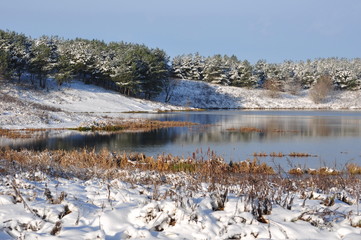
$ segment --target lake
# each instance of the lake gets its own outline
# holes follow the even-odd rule
[[[361,165],[361,112],[357,111],[283,111],[215,110],[200,112],[178,112],[155,114],[126,114],[130,118],[142,118],[172,121],[186,121],[198,123],[196,126],[171,128],[139,133],[82,133],[74,131],[49,131],[43,132],[41,137],[34,139],[20,139],[12,140],[0,138],[0,146],[9,146],[16,149],[25,148],[39,150],[46,149],[74,149],[86,147],[99,149],[104,148],[117,152],[141,152],[152,156],[165,153],[187,157],[196,151],[199,156],[205,156],[208,149],[223,157],[227,161],[239,161],[254,158],[253,153],[264,153],[269,154],[273,152],[287,154],[293,152],[310,154],[315,156],[302,158],[284,157],[257,157],[260,161],[268,163],[272,166],[276,165],[288,169],[296,166],[316,168],[326,166],[341,169],[348,163],[352,162]],[[237,131],[241,128],[254,128],[260,131]],[[230,131],[233,128],[237,130]]]

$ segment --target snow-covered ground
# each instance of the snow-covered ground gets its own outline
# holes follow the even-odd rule
[[[288,93],[280,93],[280,97],[272,98],[265,89],[251,89],[223,86],[188,80],[179,80],[174,90],[169,104],[164,104],[164,92],[152,101],[148,101],[135,98],[130,98],[94,85],[88,85],[76,81],[58,88],[54,83],[49,83],[49,91],[30,89],[25,85],[20,86],[9,83],[4,84],[0,91],[0,127],[5,128],[41,128],[74,127],[78,126],[85,122],[102,121],[107,120],[112,117],[121,118],[130,117],[124,112],[154,112],[168,110],[183,110],[190,107],[199,108],[231,108],[266,109],[361,109],[361,91],[348,91],[334,92],[323,104],[316,104],[310,99],[306,90],[295,96]]]
[[[100,87],[92,85],[87,85],[81,82],[76,81],[58,88],[54,83],[49,83],[50,86],[48,91],[33,89],[29,89],[26,85],[20,86],[10,83],[4,84],[0,91],[0,126],[3,128],[48,128],[75,127],[87,122],[100,121],[114,117],[119,118],[128,116],[124,112],[154,112],[168,110],[179,110],[184,108],[158,102],[148,101],[124,96],[114,91],[106,90]]]
[[[279,93],[279,97],[271,97],[267,90],[261,89],[250,89],[210,84],[203,82],[187,80],[179,80],[173,92],[172,97],[168,103],[179,106],[188,106],[198,108],[234,108],[257,109],[361,109],[361,91],[335,91],[328,97],[324,103],[315,104],[308,95],[308,90],[301,91],[299,95],[293,95],[289,93]],[[160,101],[164,100],[164,93],[155,99]]]
[[[7,175],[0,178],[0,240],[25,239],[29,240],[42,239],[104,239],[108,240],[129,239],[330,239],[361,239],[361,218],[358,214],[358,204],[351,205],[336,199],[334,206],[325,200],[333,194],[320,194],[310,190],[302,195],[294,189],[287,193],[280,191],[280,203],[270,202],[265,204],[273,206],[260,220],[252,214],[252,210],[259,203],[263,206],[265,200],[250,197],[252,186],[248,194],[241,194],[241,185],[230,186],[227,193],[225,187],[203,183],[195,183],[195,179],[183,174],[161,174],[154,172],[133,172],[121,171],[120,174],[131,179],[130,183],[117,179],[106,180],[98,178],[87,180],[72,178],[50,177],[41,172],[33,171]],[[217,209],[218,200],[222,199],[222,195],[226,196],[224,207]],[[137,183],[148,179],[149,183]],[[279,186],[273,185],[276,193]],[[260,190],[254,189],[254,193]]]

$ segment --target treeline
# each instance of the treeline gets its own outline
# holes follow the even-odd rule
[[[189,54],[175,57],[172,62],[172,73],[174,77],[185,79],[199,80],[217,84],[227,85],[232,86],[253,88],[258,87],[270,87],[270,85],[276,85],[281,90],[290,86],[294,86],[299,85],[303,88],[307,89],[314,85],[318,80],[326,76],[330,78],[335,88],[353,90],[361,88],[361,58],[347,60],[349,59],[327,58],[295,62],[290,60],[279,64],[268,63],[262,59],[253,65],[246,60],[242,61],[238,60],[236,56],[226,56],[216,55],[209,57],[204,57],[197,54]]]
[[[26,36],[15,32],[0,30],[0,75],[20,81],[26,76],[31,80],[32,84],[46,88],[48,78],[54,78],[59,85],[71,80],[76,79],[114,89],[124,94],[147,98],[151,98],[164,90],[168,95],[174,85],[171,78],[190,79],[231,86],[254,88],[264,87],[274,89],[278,91],[299,87],[305,89],[312,87],[321,79],[329,79],[333,88],[353,90],[361,88],[361,59],[345,59],[331,58],[302,61],[286,61],[280,64],[268,63],[262,59],[253,65],[246,60],[241,61],[235,56],[226,56],[216,55],[209,57],[205,57],[198,54],[191,54],[174,57],[171,63],[166,53],[158,48],[152,49],[140,44],[117,42],[106,43],[102,41],[81,39],[68,40],[54,36],[45,36],[35,39]]]
[[[167,78],[170,71],[169,66],[169,58],[163,50],[157,49],[151,49],[143,45],[120,42],[115,42],[107,43],[97,40],[88,40],[78,38],[74,40],[67,40],[54,36],[44,36],[37,39],[33,39],[21,34],[14,32],[0,30],[0,74],[6,77],[22,80],[24,75],[29,75],[32,83],[46,89],[47,79],[52,78],[60,85],[73,79],[78,79],[87,83],[91,83],[118,90],[122,93],[129,95],[149,98],[157,94],[162,90],[164,82]]]

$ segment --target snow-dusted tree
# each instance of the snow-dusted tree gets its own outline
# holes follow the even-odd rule
[[[75,71],[74,66],[73,57],[71,49],[72,46],[69,41],[63,41],[59,43],[58,48],[59,55],[57,63],[55,67],[56,70],[54,76],[59,86],[66,82],[68,82],[75,78]]]
[[[19,34],[15,32],[9,32],[0,31],[0,49],[6,51],[9,57],[8,65],[9,74],[11,74],[15,77],[20,81],[22,75],[27,71],[27,67],[29,60],[30,52],[31,40],[24,35],[23,34]]]
[[[297,70],[295,76],[299,78],[301,82],[303,87],[307,89],[311,87],[316,80],[318,79],[319,75],[317,72],[317,69],[315,65],[311,60],[307,60],[306,62],[300,62],[297,67]]]
[[[169,61],[168,57],[164,51],[157,48],[149,50],[150,49],[145,48],[144,55],[145,53],[144,60],[145,64],[144,68],[147,71],[144,73],[144,77],[141,81],[141,88],[145,98],[149,100],[152,96],[157,95],[162,91],[162,80],[168,78],[169,69],[168,62]]]
[[[235,72],[231,70],[232,72],[230,73],[234,72],[231,76],[232,85],[235,86],[242,87],[246,87],[250,88],[256,86],[257,84],[257,77],[253,76],[252,71],[253,73],[252,65],[246,60],[239,62],[239,63],[236,67]]]
[[[228,73],[228,69],[225,65],[225,61],[221,55],[215,55],[211,57],[209,57],[205,60],[204,75],[204,80],[211,83],[224,85],[228,85],[230,84],[230,80],[227,74]]]
[[[193,58],[193,54],[187,54],[189,55],[184,55],[178,56],[174,58],[172,63],[172,67],[174,74],[174,76],[179,78],[186,79],[193,79],[192,69],[194,69],[193,63],[194,65]]]
[[[119,54],[114,57],[111,63],[111,72],[110,77],[116,84],[119,88],[120,92],[127,95],[137,95],[140,91],[139,87],[140,83],[139,78],[141,77],[137,73],[137,63],[132,54],[133,50],[129,48],[129,49],[125,51],[122,55]]]
[[[171,76],[175,78],[183,79],[185,78],[184,74],[182,70],[182,66],[183,62],[182,56],[176,56],[172,59],[171,68]]]
[[[253,68],[253,75],[257,80],[257,87],[260,86],[262,86],[264,82],[267,78],[267,71],[268,65],[266,61],[264,60],[261,60],[257,61]]]
[[[358,81],[356,73],[350,70],[342,69],[337,69],[333,74],[333,82],[339,90],[340,89],[356,89],[358,86]]]
[[[205,59],[203,56],[201,56],[198,52],[193,55],[191,67],[190,72],[191,79],[196,80],[203,80],[204,78]]]
[[[8,64],[10,60],[9,54],[5,51],[1,49],[0,50],[0,79],[2,78],[6,78],[10,77],[10,72],[11,72],[8,66]]]
[[[129,45],[126,51],[117,55],[116,55],[111,62],[111,67],[110,65],[111,72],[110,77],[119,87],[122,92],[129,95],[141,95],[146,98],[150,98],[162,91],[163,80],[167,78],[169,73],[168,58],[165,52],[159,49],[150,49],[142,45]]]
[[[35,76],[39,82],[40,87],[45,88],[46,88],[46,85],[47,79],[52,70],[52,67],[50,59],[51,59],[51,48],[44,43],[42,42],[35,42],[31,52],[31,57],[29,65],[29,72]]]

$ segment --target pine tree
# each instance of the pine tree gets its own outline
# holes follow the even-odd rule
[[[51,63],[50,65],[51,49],[46,44],[41,42],[37,42],[33,48],[29,66],[29,72],[35,75],[36,77],[39,81],[39,86],[42,88],[46,88],[46,84],[47,80],[48,77],[51,72],[52,68]]]

